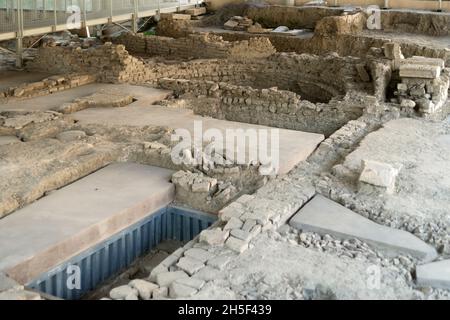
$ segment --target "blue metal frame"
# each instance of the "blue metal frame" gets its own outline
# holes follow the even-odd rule
[[[65,299],[78,299],[106,280],[118,274],[138,258],[148,252],[162,241],[171,239],[182,241],[188,241],[192,239],[199,233],[214,223],[218,217],[212,215],[189,209],[173,206],[169,206],[147,216],[137,223],[125,229],[106,240],[83,252],[45,273],[29,283],[28,287]],[[79,266],[81,273],[81,289],[68,289],[67,280],[70,275],[67,271],[69,266]]]

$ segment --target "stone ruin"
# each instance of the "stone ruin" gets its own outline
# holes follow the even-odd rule
[[[0,159],[5,159],[4,185],[0,186],[0,223],[72,184],[79,182],[115,162],[160,167],[170,171],[171,203],[213,215],[216,222],[170,253],[162,250],[164,257],[150,267],[142,258],[146,276],[120,279],[93,293],[116,300],[202,297],[230,285],[223,277],[231,260],[241,264],[246,255],[265,253],[260,241],[271,245],[300,248],[312,260],[325,258],[344,269],[358,264],[379,263],[387,274],[388,289],[394,278],[400,279],[398,298],[448,298],[448,280],[442,269],[450,258],[448,212],[448,200],[443,191],[448,181],[419,187],[421,179],[430,181],[446,170],[439,163],[434,171],[423,165],[430,159],[446,164],[449,128],[447,123],[450,51],[440,46],[415,44],[407,35],[392,36],[387,32],[369,32],[366,28],[367,14],[360,10],[347,11],[340,8],[301,8],[278,6],[247,6],[245,10],[208,16],[204,7],[160,15],[155,35],[124,33],[100,44],[95,41],[62,43],[46,40],[26,66],[29,72],[48,74],[40,80],[0,87],[0,139]],[[221,155],[200,164],[191,161],[198,150],[189,146],[182,150],[183,163],[176,164],[170,156],[177,145],[172,139],[176,126],[199,118],[219,126],[229,124],[281,129],[284,135],[293,134],[284,154],[299,152],[297,144],[305,144],[305,155],[285,159],[286,171],[275,175],[264,174],[271,164],[251,159],[244,164],[235,162]],[[0,273],[1,295],[27,299],[39,298],[11,278],[29,279],[22,272],[28,265],[24,263]],[[372,296],[361,288],[319,290],[317,284],[311,291],[305,281],[296,285],[303,290],[293,298],[325,297]],[[410,14],[383,12],[385,31],[401,26],[411,32],[405,20]],[[30,100],[40,106],[42,98],[67,94],[63,103],[44,109],[23,109],[23,104]],[[426,26],[433,17],[423,13],[417,32],[423,35],[447,34],[444,27],[434,31]],[[423,211],[419,191],[437,199]],[[253,298],[240,287],[232,287],[237,298]],[[242,286],[254,287],[260,298],[268,293],[248,280]],[[436,288],[425,294],[418,288],[429,285]],[[446,24],[448,17],[438,17],[435,25]],[[154,100],[145,95],[152,90],[159,94]],[[86,89],[91,85],[102,87],[92,92]],[[287,259],[283,250],[279,259]]]

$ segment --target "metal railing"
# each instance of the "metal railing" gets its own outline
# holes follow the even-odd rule
[[[132,31],[137,32],[137,19],[153,16],[162,12],[175,12],[198,6],[204,0],[0,0],[0,41],[13,39],[17,39],[17,64],[20,68],[22,61],[22,37],[37,35],[66,30],[74,23],[79,23],[81,28],[110,23],[116,23],[132,20]]]

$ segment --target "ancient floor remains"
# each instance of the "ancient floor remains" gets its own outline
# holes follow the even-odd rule
[[[27,51],[24,69],[13,68],[9,49],[0,53],[0,299],[55,299],[69,294],[63,273],[81,256],[91,259],[77,265],[83,277],[77,298],[114,300],[205,299],[450,299],[450,117],[449,87],[450,81],[450,14],[383,9],[380,29],[368,29],[368,13],[362,8],[236,4],[213,11],[203,6],[180,13],[163,14],[141,26],[145,32],[133,33],[113,25],[104,25],[103,35],[94,40],[66,32],[29,40],[36,47]],[[108,262],[119,259],[119,251],[128,262],[108,272]],[[0,42],[0,47],[11,48],[10,42]]]

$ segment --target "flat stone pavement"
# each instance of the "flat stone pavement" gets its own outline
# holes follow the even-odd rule
[[[437,256],[436,250],[412,234],[404,231],[387,227],[376,223],[354,212],[339,204],[320,195],[317,195],[309,202],[290,220],[289,224],[293,227],[303,231],[309,231],[318,233],[322,235],[328,234],[335,237],[343,240],[356,238],[376,247],[393,256],[400,254],[409,254],[418,258],[424,261],[433,261]]]
[[[174,197],[174,186],[169,182],[172,174],[171,170],[131,163],[116,163],[108,166],[52,193],[0,220],[0,269],[20,283],[25,284],[69,258],[106,239],[172,202]]]
[[[450,260],[443,260],[441,261],[433,262],[431,263],[417,266],[416,270],[416,274],[417,284],[420,286],[428,286],[450,290]]]
[[[75,99],[85,97],[102,91],[130,95],[137,99],[144,101],[149,105],[166,98],[172,92],[168,90],[157,89],[143,86],[138,86],[126,84],[115,84],[93,83],[66,90],[57,92],[50,95],[29,98],[27,99],[11,99],[5,103],[0,105],[0,111],[13,110],[42,111],[52,110],[59,107],[65,103],[73,102]]]
[[[139,100],[127,106],[120,108],[92,108],[83,110],[73,114],[74,119],[78,120],[81,125],[86,124],[92,124],[142,126],[150,125],[155,126],[166,126],[172,129],[176,129],[183,128],[189,130],[193,138],[195,121],[201,121],[203,132],[209,129],[218,129],[224,137],[227,129],[268,129],[268,141],[272,140],[270,130],[275,128],[238,122],[222,120],[194,115],[192,111],[187,109],[180,109],[163,107],[155,105],[150,105],[144,100]],[[278,173],[282,174],[286,173],[290,170],[298,163],[306,159],[324,139],[324,135],[284,129],[279,129],[279,158],[280,164]],[[252,145],[250,147],[259,152],[258,146]],[[270,155],[270,147],[264,144],[267,148]],[[246,155],[247,160],[250,148],[248,149]]]

